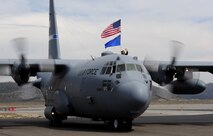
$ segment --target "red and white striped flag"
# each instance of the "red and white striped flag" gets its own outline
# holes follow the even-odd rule
[[[113,35],[117,34],[121,32],[121,20],[119,20],[115,22],[108,26],[101,34],[101,38],[106,38]]]

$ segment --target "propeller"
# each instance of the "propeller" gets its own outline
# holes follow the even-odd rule
[[[27,83],[29,79],[30,75],[30,66],[26,63],[26,59],[25,55],[27,51],[26,52],[27,48],[27,39],[23,37],[19,38],[18,38],[11,40],[11,42],[16,50],[16,51],[19,56],[20,61],[19,63],[15,62],[13,65],[12,69],[11,73],[12,71],[12,76],[14,80],[15,80],[18,85],[21,85]]]
[[[160,85],[166,85],[165,88],[166,88],[171,92],[174,94],[196,94],[200,93],[204,91],[206,87],[205,83],[203,81],[199,80],[199,74],[198,72],[194,73],[194,71],[199,71],[195,69],[189,69],[185,67],[180,68],[182,67],[176,68],[175,66],[178,58],[180,54],[181,50],[184,44],[178,41],[171,41],[172,49],[172,55],[170,63],[168,64],[158,61],[154,61],[147,58],[144,61],[144,65],[147,69],[152,77],[152,80],[156,82]],[[176,80],[173,79],[176,78]]]
[[[170,42],[172,53],[171,59],[172,57],[171,62],[171,64],[169,65],[174,66],[176,62],[176,61],[180,54],[184,45],[183,43],[178,41],[173,40],[171,41]]]
[[[21,64],[26,64],[26,60],[25,56],[27,52],[27,45],[28,43],[27,38],[21,37],[20,38],[16,38],[12,40],[11,41],[11,42],[16,50],[17,54],[18,53],[20,60]]]
[[[202,92],[205,88],[205,83],[203,83],[200,79],[199,81],[200,73],[198,72],[193,72],[195,71],[199,71],[196,69],[190,69],[186,68],[178,69],[175,68],[175,65],[184,45],[182,42],[177,41],[173,40],[170,44],[172,45],[172,57],[170,65],[167,66],[167,71],[164,72],[169,76],[169,75],[173,77],[170,83],[166,86],[164,87],[167,89],[171,92],[175,94],[197,94]],[[177,80],[173,81],[172,80],[175,78],[177,78]]]
[[[12,40],[11,39],[11,43],[14,47],[17,53],[19,54],[20,62],[21,65],[24,66],[26,65],[26,58],[25,60],[26,48],[27,42],[26,38],[17,38]],[[0,70],[0,75],[9,76],[12,74],[13,74],[13,72],[10,66],[6,64],[5,65],[1,65]],[[19,64],[13,64],[17,66]]]
[[[36,75],[36,72],[60,72],[60,67],[59,69],[55,69],[55,61],[53,60],[42,61],[34,62],[34,65],[29,65],[27,62],[26,56],[27,50],[28,41],[26,38],[22,37],[20,38],[18,38],[11,40],[11,42],[16,50],[16,51],[19,56],[19,62],[14,62],[13,66],[11,70],[11,74],[13,78],[16,82],[18,85],[22,85],[27,83],[31,75]]]
[[[20,65],[25,66],[25,67],[28,66],[26,57],[28,44],[28,39],[24,37],[19,37],[21,38],[16,38],[12,40],[11,41],[11,42],[13,45],[16,51],[19,56],[20,61]],[[47,72],[51,71],[51,72],[55,71],[55,64],[54,60],[50,60],[47,62],[38,62],[39,68],[39,70],[44,72],[48,71]]]
[[[183,43],[178,41],[172,40],[171,42],[170,40],[171,50],[171,60],[169,64],[166,64],[162,62],[153,60],[154,59],[150,59],[150,57],[146,57],[144,61],[144,64],[152,76],[153,80],[161,85],[164,85],[169,83],[173,80],[177,70],[176,71],[175,65],[178,58],[181,52],[181,50],[184,44]]]
[[[184,45],[183,43],[178,41],[172,40],[171,42],[170,40],[171,53],[172,51],[171,57],[171,61],[169,65],[167,65],[165,73],[169,76],[174,76],[176,72],[176,70],[175,65],[177,60],[180,55],[181,52]]]

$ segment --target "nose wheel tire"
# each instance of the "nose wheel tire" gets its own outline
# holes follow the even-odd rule
[[[53,119],[55,120],[50,120],[49,122],[50,126],[54,127],[58,127],[62,125],[62,120],[60,119]]]
[[[110,126],[111,126],[113,130],[118,131],[131,131],[132,129],[132,120],[126,119],[128,120],[123,120],[115,119],[110,121]]]
[[[68,118],[66,117],[68,116],[63,115],[59,115],[54,111],[52,111],[51,116],[52,114],[52,119],[50,120],[49,121],[50,126],[54,127],[58,127],[62,125],[62,121]]]

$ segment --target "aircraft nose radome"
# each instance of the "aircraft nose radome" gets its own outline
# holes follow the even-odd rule
[[[119,93],[122,94],[122,98],[124,98],[126,105],[126,106],[131,107],[131,110],[139,110],[143,109],[145,105],[146,105],[149,100],[149,90],[148,86],[137,81],[133,81],[131,82],[125,83],[119,87]]]

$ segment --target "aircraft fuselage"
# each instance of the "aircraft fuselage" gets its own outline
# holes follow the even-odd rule
[[[52,107],[56,108],[56,112],[59,114],[64,114],[77,116],[86,117],[97,119],[113,119],[117,118],[126,119],[133,119],[139,116],[147,109],[151,99],[151,78],[143,65],[138,60],[133,58],[129,56],[114,54],[104,56],[100,57],[93,60],[73,61],[69,61],[68,69],[66,73],[62,75],[55,75],[49,74],[49,78],[45,75],[46,79],[42,77],[42,85],[41,89],[43,93],[45,98],[46,106]],[[56,97],[60,97],[57,99],[61,102],[58,102]],[[59,107],[58,112],[57,107]],[[42,73],[39,75],[42,76]]]

